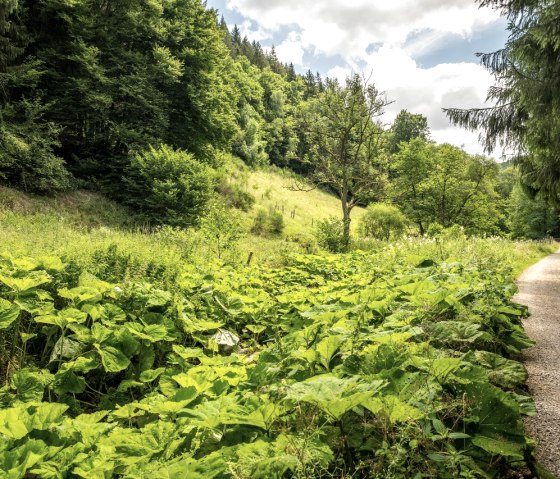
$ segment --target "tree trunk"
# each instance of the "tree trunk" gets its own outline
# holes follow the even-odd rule
[[[350,244],[350,223],[351,225],[350,210],[347,200],[343,198],[342,202],[343,218],[343,250],[348,251]]]

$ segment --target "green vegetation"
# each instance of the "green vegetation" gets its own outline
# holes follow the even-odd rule
[[[516,244],[501,240],[403,241],[375,254],[359,253],[343,256],[299,256],[286,269],[208,268],[204,275],[195,273],[185,264],[180,280],[165,290],[140,281],[112,283],[50,256],[33,258],[3,254],[0,261],[0,372],[7,383],[0,391],[0,430],[3,436],[1,466],[11,477],[71,475],[87,478],[102,471],[105,477],[284,477],[404,477],[420,473],[433,477],[490,477],[525,463],[529,449],[520,418],[535,411],[522,386],[527,374],[515,355],[532,343],[524,336],[519,319],[525,311],[512,303],[512,265],[551,250],[549,245]]]
[[[388,241],[392,238],[397,239],[403,235],[407,225],[407,220],[400,210],[394,206],[381,203],[370,204],[361,220],[360,229],[362,236]]]
[[[560,198],[560,181],[558,152],[560,148],[560,103],[559,99],[560,83],[560,66],[558,59],[560,48],[560,35],[557,26],[560,22],[560,3],[556,1],[510,0],[479,0],[480,5],[493,7],[508,19],[509,38],[504,48],[482,56],[482,65],[494,75],[496,82],[488,91],[488,99],[494,102],[495,107],[464,110],[448,109],[448,117],[455,123],[473,130],[480,130],[488,151],[492,151],[497,144],[511,149],[514,155],[514,161],[519,167],[523,184],[534,194],[540,191],[542,195],[557,204]]]
[[[501,101],[514,100],[483,113],[451,112],[456,122],[489,128],[489,139],[503,133],[528,152],[512,166],[431,141],[426,117],[403,110],[389,128],[378,121],[388,100],[375,86],[357,75],[342,82],[308,72],[302,76],[234,28],[230,30],[202,0],[88,2],[81,0],[0,0],[0,479],[217,478],[506,478],[518,468],[535,468],[531,439],[526,437],[521,419],[536,412],[525,386],[526,372],[518,357],[531,344],[520,323],[527,311],[512,302],[515,276],[559,245],[544,238],[560,234],[553,114],[557,100],[554,32],[542,21],[557,18],[557,6],[497,2],[515,23],[505,55],[483,58],[507,88],[491,90]],[[543,74],[535,86],[522,69]],[[533,96],[547,101],[526,105]]]

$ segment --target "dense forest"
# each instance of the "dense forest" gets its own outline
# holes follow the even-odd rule
[[[351,208],[380,202],[396,205],[422,236],[432,224],[443,226],[461,225],[468,233],[536,238],[559,233],[558,209],[550,195],[539,194],[540,186],[529,182],[520,187],[517,166],[466,153],[453,145],[439,145],[431,141],[426,117],[402,110],[390,128],[383,128],[379,120],[389,99],[357,75],[344,84],[308,71],[305,75],[296,74],[293,65],[279,63],[273,48],[265,51],[260,44],[242,37],[236,25],[232,30],[199,0],[177,0],[160,2],[29,1],[3,0],[0,9],[0,116],[0,182],[32,193],[51,194],[73,188],[96,189],[133,208],[144,221],[184,226],[196,225],[218,184],[224,183],[223,167],[234,154],[252,168],[274,165],[297,172],[314,185],[337,194],[342,202],[344,233],[348,237]]]

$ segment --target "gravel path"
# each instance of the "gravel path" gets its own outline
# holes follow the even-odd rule
[[[539,463],[560,478],[560,251],[535,264],[525,271],[518,280],[519,291],[515,298],[517,302],[528,306],[531,314],[524,322],[525,331],[538,344],[524,353],[524,361],[529,373],[528,385],[536,404],[538,416],[526,419],[526,426],[530,435],[538,439],[537,456]]]

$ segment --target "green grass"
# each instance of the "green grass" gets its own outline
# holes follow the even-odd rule
[[[20,254],[38,255],[48,253],[71,257],[80,261],[90,257],[97,251],[106,249],[113,244],[121,251],[134,252],[135,256],[175,269],[177,263],[188,258],[201,267],[214,259],[212,248],[204,239],[194,233],[177,232],[154,235],[146,226],[134,224],[132,212],[98,194],[85,191],[77,191],[50,198],[32,196],[7,188],[0,188],[0,249]],[[293,191],[289,189],[294,183],[294,178],[280,170],[247,171],[238,165],[234,165],[232,174],[245,190],[255,197],[255,205],[250,211],[238,213],[245,233],[238,247],[227,259],[236,262],[246,262],[252,252],[252,263],[279,266],[285,263],[287,255],[297,252],[305,253],[317,251],[313,232],[318,221],[333,215],[340,217],[340,200],[325,192],[317,189],[310,191]],[[259,236],[251,234],[250,230],[259,209],[280,211],[284,216],[285,230],[281,235]],[[355,208],[353,215],[353,230],[364,212],[363,208]]]
[[[340,199],[319,189],[313,189],[308,191],[306,186],[299,190],[297,180],[294,176],[284,174],[280,171],[261,171],[252,172],[249,176],[247,186],[248,191],[255,196],[256,203],[250,218],[254,218],[256,210],[261,209],[280,211],[284,216],[286,226],[285,233],[287,237],[312,234],[318,222],[331,216],[342,217]],[[366,210],[358,207],[352,211],[353,230],[356,230],[359,220]]]
[[[52,254],[70,258],[82,267],[97,267],[91,264],[93,257],[98,261],[107,261],[106,267],[118,260],[140,278],[148,270],[165,271],[161,281],[173,281],[185,264],[203,272],[216,258],[210,241],[197,232],[166,229],[155,231],[133,223],[133,213],[98,194],[84,191],[78,191],[51,198],[29,196],[11,189],[0,188],[0,251],[34,256]],[[294,191],[294,177],[280,171],[243,171],[239,167],[235,180],[254,196],[256,201],[250,212],[238,212],[245,232],[238,247],[225,258],[230,262],[245,263],[252,252],[252,265],[283,266],[294,253],[318,252],[313,233],[316,222],[333,215],[340,217],[340,201],[335,197],[317,189],[310,191]],[[525,268],[558,249],[556,243],[511,242],[503,239],[484,240],[474,239],[446,242],[453,245],[450,251],[441,251],[448,247],[445,240],[433,241],[430,247],[424,240],[410,239],[390,245],[380,242],[357,244],[368,249],[393,249],[394,254],[412,254],[432,248],[434,254],[461,257],[479,248],[493,250],[492,259],[509,263],[515,276],[519,275]],[[249,233],[258,209],[283,211],[286,226],[282,236],[257,236]],[[357,207],[353,213],[353,227],[354,231],[364,210]]]

